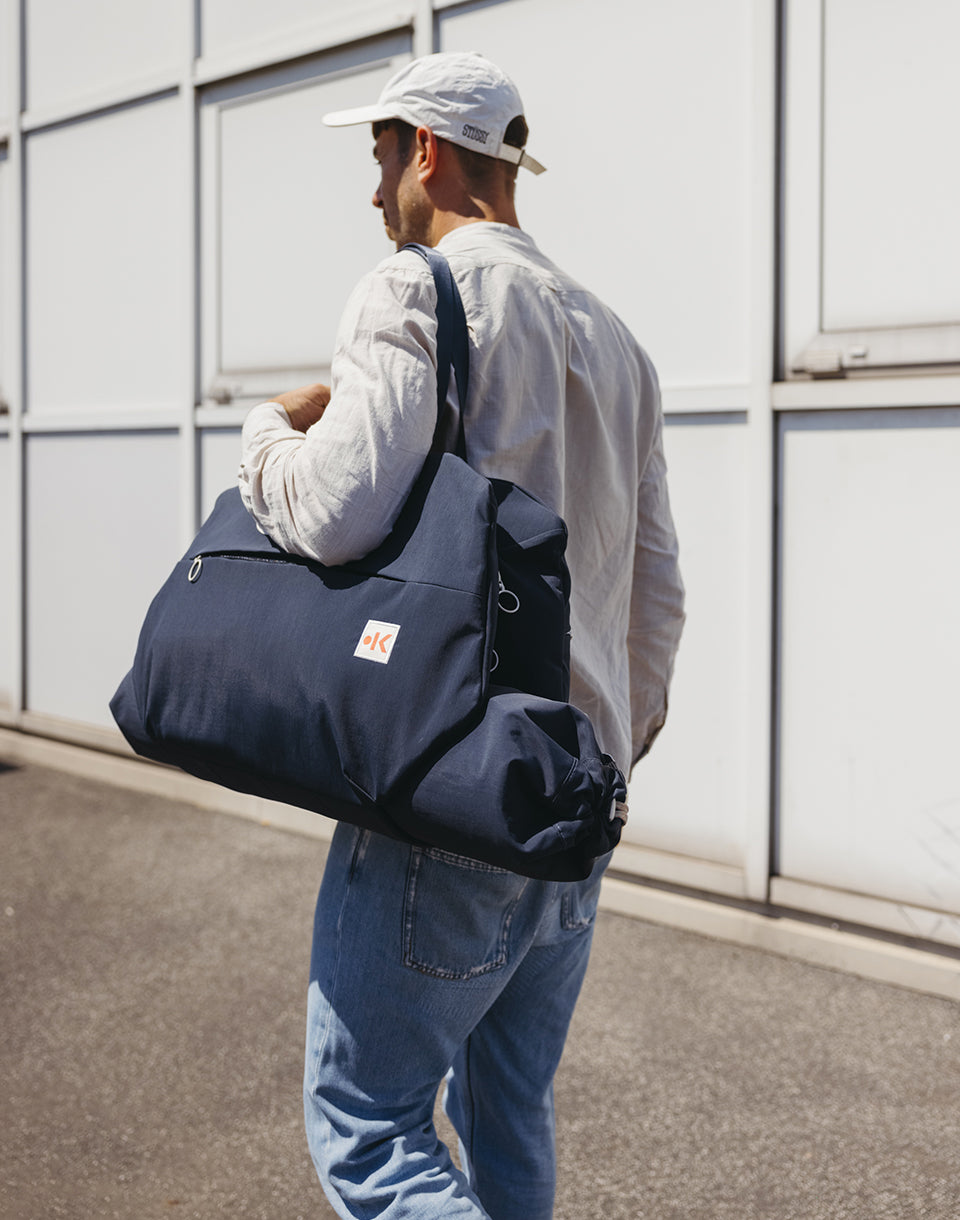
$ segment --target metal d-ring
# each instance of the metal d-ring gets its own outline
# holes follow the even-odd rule
[[[202,557],[198,554],[193,560],[187,575],[187,578],[190,583],[195,583],[201,574],[202,566]]]
[[[499,664],[499,656],[495,649],[491,649],[491,662],[489,670],[490,674],[495,671]]]

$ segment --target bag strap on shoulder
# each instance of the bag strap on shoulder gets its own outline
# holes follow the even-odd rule
[[[433,275],[437,293],[437,316],[438,326],[437,349],[437,420],[434,436],[434,447],[439,443],[449,384],[450,369],[453,368],[460,408],[455,452],[466,461],[466,449],[464,421],[469,383],[469,344],[465,313],[460,294],[446,258],[437,250],[418,243],[407,243],[401,249],[414,251],[427,262]]]

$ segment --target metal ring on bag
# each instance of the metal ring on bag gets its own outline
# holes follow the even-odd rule
[[[498,594],[498,605],[501,611],[508,614],[516,613],[520,608],[521,603],[519,597],[513,592],[507,589],[504,584],[501,577],[498,576],[499,587]]]
[[[499,656],[495,649],[491,651],[491,662],[489,672],[493,672],[499,665]]]
[[[520,601],[516,594],[508,590],[504,590],[498,599],[498,604],[501,611],[508,614],[515,614],[520,608]]]
[[[198,555],[194,559],[188,572],[187,578],[190,583],[195,583],[199,577],[202,569],[202,557]]]

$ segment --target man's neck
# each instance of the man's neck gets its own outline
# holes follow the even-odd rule
[[[459,227],[480,222],[498,223],[520,228],[515,208],[511,201],[495,206],[483,200],[471,199],[468,205],[462,205],[455,210],[438,210],[434,212],[430,225],[429,244],[434,247],[448,233]]]

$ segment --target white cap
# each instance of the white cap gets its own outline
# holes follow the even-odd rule
[[[524,112],[517,86],[497,67],[477,52],[433,54],[413,60],[393,76],[384,87],[376,104],[327,114],[322,121],[330,127],[399,119],[416,127],[427,126],[439,137],[468,149],[527,168],[538,175],[546,168],[520,149],[502,142],[508,124]]]

